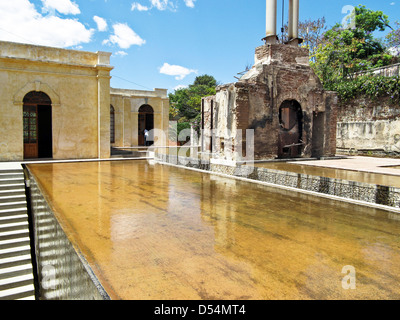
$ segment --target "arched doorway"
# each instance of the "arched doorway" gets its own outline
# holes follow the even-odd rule
[[[23,103],[23,128],[24,150],[24,159],[45,158],[53,158],[52,126],[52,115],[51,100],[46,93],[33,91],[24,96]]]
[[[303,116],[301,106],[296,100],[285,100],[282,104],[279,110],[279,121],[280,125],[278,143],[278,158],[293,158],[301,156],[301,151],[304,144],[302,140],[303,128]]]
[[[149,105],[144,105],[139,108],[138,122],[138,140],[139,146],[143,146],[152,144],[152,142],[147,142],[146,144],[145,137],[145,130],[150,131],[154,129],[154,112],[153,108]],[[151,136],[150,139],[152,139]]]

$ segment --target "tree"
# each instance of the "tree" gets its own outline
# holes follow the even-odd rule
[[[398,52],[400,48],[400,22],[398,21],[395,22],[395,23],[397,27],[396,29],[392,29],[392,30],[386,37],[386,41],[388,46],[396,50],[394,51],[398,53]]]
[[[171,105],[170,114],[173,117],[177,117],[189,121],[196,119],[200,116],[201,108],[201,99],[204,97],[214,95],[216,91],[217,82],[213,76],[207,75],[197,76],[192,86],[191,84],[188,88],[183,88],[176,90],[173,94],[169,94],[170,104]]]
[[[393,62],[393,56],[385,52],[385,47],[380,39],[374,37],[373,32],[378,31],[384,31],[389,25],[388,17],[381,11],[373,11],[361,5],[354,9],[355,28],[343,28],[342,24],[337,24],[325,33],[321,42],[317,47],[313,55],[314,61],[312,65],[327,89],[334,89],[334,85],[343,80],[346,79],[356,72],[382,66],[387,65]]]
[[[201,86],[203,85],[209,88],[215,87],[217,86],[217,82],[215,78],[213,76],[207,75],[197,76],[192,86]]]
[[[316,20],[309,19],[304,21],[299,22],[299,37],[304,40],[301,46],[309,49],[310,53],[310,57],[313,58],[313,54],[315,50],[321,43],[323,39],[323,34],[327,29],[325,16]],[[288,42],[288,27],[287,23],[284,27],[284,32],[282,36],[282,42]]]

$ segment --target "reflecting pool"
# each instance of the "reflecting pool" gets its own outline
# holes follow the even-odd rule
[[[145,161],[112,161],[50,164],[30,164],[29,168],[36,178],[71,242],[81,250],[99,280],[113,299],[363,299],[400,299],[400,216],[396,214],[246,182],[164,165],[151,165]],[[341,273],[346,265],[355,268],[355,289],[346,289],[348,273]]]

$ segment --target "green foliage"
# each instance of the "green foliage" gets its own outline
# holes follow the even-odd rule
[[[373,100],[380,97],[390,97],[391,102],[397,105],[400,101],[400,76],[390,77],[366,75],[367,76],[361,76],[354,79],[350,79],[339,81],[330,85],[327,89],[330,90],[336,91],[343,101],[345,101],[356,98],[360,96],[366,96]]]
[[[171,105],[170,112],[171,117],[187,118],[189,121],[193,120],[200,115],[201,109],[201,101],[202,97],[210,96],[215,94],[216,92],[215,88],[217,84],[217,82],[213,76],[205,75],[196,77],[194,83],[187,88],[177,89],[173,94],[169,94],[170,104]]]
[[[398,21],[395,22],[397,28],[392,30],[386,37],[387,44],[389,47],[400,48],[400,22]]]
[[[217,86],[217,82],[215,78],[213,76],[207,75],[197,76],[192,86],[205,86],[210,88],[215,87]]]
[[[341,24],[337,24],[325,33],[321,44],[319,44],[313,55],[312,66],[323,83],[325,89],[330,90],[337,91],[342,101],[356,98],[360,96],[366,96],[372,99],[379,97],[389,96],[394,103],[398,103],[400,99],[400,77],[388,77],[368,75],[360,76],[355,75],[357,72],[366,71],[398,62],[397,58],[387,53],[384,43],[379,39],[375,38],[373,34],[376,31],[384,31],[388,26],[390,29],[388,17],[381,11],[373,11],[361,5],[354,10],[355,27],[351,28],[343,29]],[[395,33],[392,32],[392,42],[396,38]]]
[[[177,141],[179,135],[183,130],[188,129],[190,130],[191,126],[191,122],[187,119],[186,118],[183,118],[179,119],[175,127],[175,124],[171,122],[170,121],[169,128],[169,140],[172,141]],[[180,144],[182,144],[185,142],[179,141]]]
[[[313,60],[312,65],[314,69],[326,87],[330,87],[337,82],[341,82],[349,77],[353,73],[391,64],[395,61],[395,58],[385,52],[385,47],[381,40],[377,39],[373,36],[373,32],[378,31],[384,31],[389,25],[388,17],[381,11],[373,11],[361,5],[355,8],[355,28],[342,29],[342,25],[337,24],[325,33],[322,43],[318,46],[312,56]]]
[[[360,6],[355,8],[356,30],[360,31],[371,32],[377,31],[375,30],[384,31],[389,25],[388,15],[384,15],[382,11],[373,11],[364,7],[366,6],[358,5]]]
[[[188,121],[178,121],[177,126],[178,135],[182,130],[186,129],[190,129],[191,127],[191,123]]]

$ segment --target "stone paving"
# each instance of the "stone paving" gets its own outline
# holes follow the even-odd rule
[[[295,163],[299,165],[306,165],[323,167],[339,169],[348,170],[353,170],[363,172],[377,173],[391,175],[396,175],[400,176],[400,169],[392,168],[393,167],[400,166],[400,159],[384,158],[365,157],[359,156],[352,156],[345,159],[326,160],[304,161],[296,161]]]

